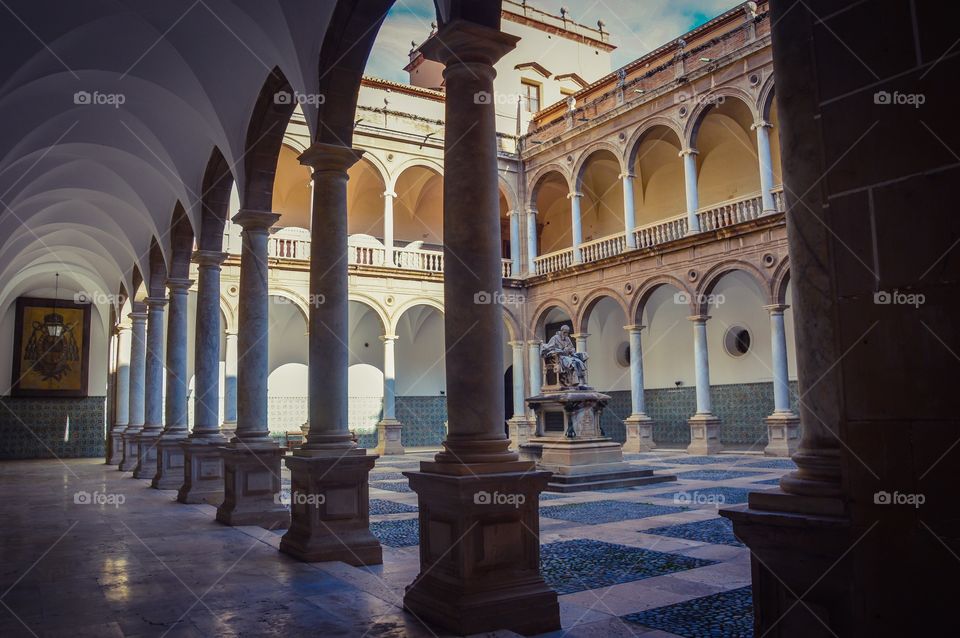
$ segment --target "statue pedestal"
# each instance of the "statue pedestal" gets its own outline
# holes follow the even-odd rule
[[[377,423],[378,440],[376,450],[376,454],[381,455],[402,455],[406,452],[402,442],[402,424],[398,420],[392,419],[384,419]]]
[[[622,446],[604,435],[600,426],[600,416],[610,397],[585,386],[542,394],[526,400],[537,416],[537,435],[520,448],[525,457],[536,459],[537,468],[553,472],[545,490],[563,493],[621,487],[627,487],[676,480],[674,475],[654,475],[652,470],[639,468],[624,461]]]
[[[800,418],[792,412],[776,412],[766,419],[768,435],[768,444],[764,450],[766,456],[790,457],[795,453],[800,439]]]

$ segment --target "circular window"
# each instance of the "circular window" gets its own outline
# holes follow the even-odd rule
[[[617,348],[616,353],[616,362],[622,367],[627,368],[630,364],[630,347],[628,342],[621,342]]]
[[[750,350],[752,339],[751,335],[747,329],[741,326],[732,326],[726,333],[724,340],[724,346],[728,354],[735,357],[740,357],[746,354]]]

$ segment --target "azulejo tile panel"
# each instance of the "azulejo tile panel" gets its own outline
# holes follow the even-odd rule
[[[753,608],[751,587],[745,587],[703,597],[664,607],[622,616],[623,620],[650,628],[668,632],[687,638],[749,638],[753,637]]]
[[[0,397],[0,459],[74,458],[81,457],[100,457],[105,455],[105,419],[106,399],[102,395],[80,398],[36,398]]]
[[[541,572],[548,585],[561,595],[624,583],[714,564],[715,561],[655,551],[589,539],[577,539],[544,544],[541,548]]]

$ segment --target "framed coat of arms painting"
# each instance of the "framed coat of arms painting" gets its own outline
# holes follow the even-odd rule
[[[31,397],[87,397],[91,308],[90,304],[81,304],[60,300],[20,297],[16,304],[12,396]]]

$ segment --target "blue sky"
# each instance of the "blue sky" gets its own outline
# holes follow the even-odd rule
[[[625,64],[740,3],[733,0],[528,0],[528,5],[558,15],[561,6],[567,6],[571,19],[594,28],[598,19],[603,20],[618,48],[613,57],[614,69]],[[421,42],[429,33],[430,23],[436,19],[432,0],[397,0],[381,30],[366,70],[366,74],[402,82],[408,79],[402,69],[406,62],[411,41]]]

